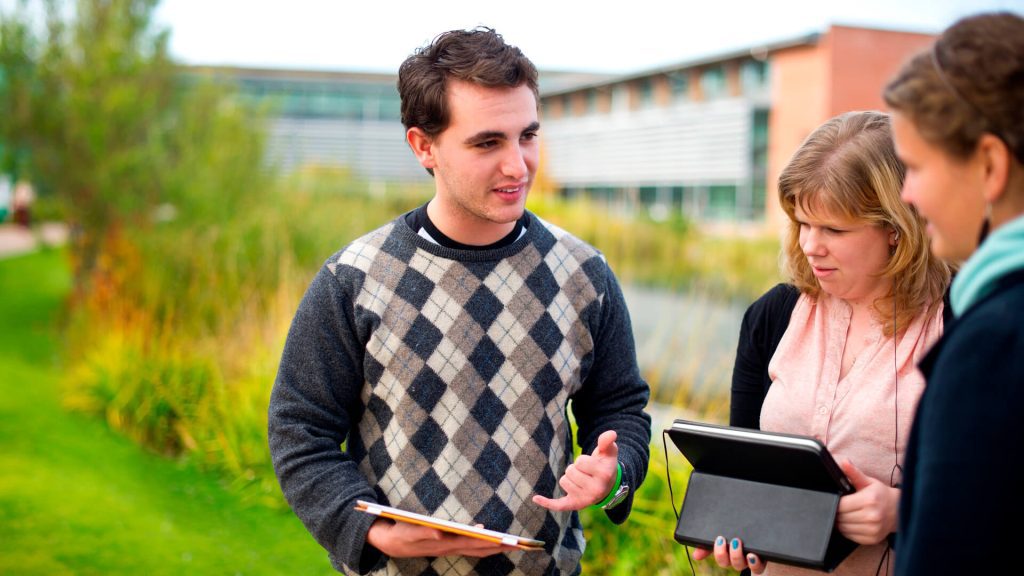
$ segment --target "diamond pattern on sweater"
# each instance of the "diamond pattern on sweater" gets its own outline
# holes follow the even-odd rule
[[[546,266],[538,267],[538,270],[544,270],[546,274],[550,274],[555,279],[554,286],[563,286],[579,267],[579,263],[572,255],[569,249],[556,245],[544,255],[543,261]]]
[[[446,386],[444,382],[429,366],[425,366],[416,377],[408,388],[408,394],[425,412],[430,413],[434,408],[442,397],[446,390]]]
[[[509,558],[503,555],[495,555],[488,557],[478,559],[476,568],[481,574],[505,575],[510,574],[516,567]]]
[[[342,252],[331,270],[336,273],[336,265],[343,265],[351,267],[361,271],[369,269],[377,258],[379,251],[378,247],[372,243],[372,237],[359,241],[353,242],[346,250]],[[378,236],[385,237],[390,231],[390,226],[380,230]]]
[[[381,474],[374,476],[368,476],[383,493],[386,501],[395,506],[404,507],[410,505],[406,497],[412,493],[412,485],[405,480],[402,467],[401,462],[396,462],[392,458],[392,464]],[[388,449],[388,454],[397,454],[396,450],[392,448]],[[359,468],[366,474],[367,469],[366,465]],[[385,446],[390,446],[392,442],[385,442]]]
[[[354,242],[336,261],[365,273],[354,296],[359,325],[370,327],[366,345],[364,402],[367,408],[358,432],[367,445],[359,465],[379,493],[394,506],[543,538],[551,555],[514,552],[482,561],[463,558],[438,558],[428,562],[392,559],[386,570],[430,574],[540,574],[555,567],[571,572],[578,563],[582,541],[576,514],[548,512],[528,502],[533,493],[560,495],[557,479],[571,459],[570,434],[564,411],[566,399],[582,384],[581,362],[593,350],[592,323],[600,321],[600,294],[583,261],[599,259],[596,251],[546,223],[545,228],[516,255],[498,260],[451,261],[424,249],[392,226]]]
[[[427,253],[417,251],[408,261],[409,268],[418,272],[435,284],[440,283],[447,273],[449,268],[445,265],[445,261],[440,261]]]
[[[368,459],[373,470],[373,478],[378,478],[383,477],[392,464],[392,461],[388,452],[383,438],[379,438],[368,448]]]
[[[437,285],[420,311],[421,315],[443,333],[448,332],[455,323],[456,319],[461,311],[461,303],[451,295],[443,285]]]
[[[458,350],[463,355],[467,357],[471,355],[475,350],[477,345],[486,333],[472,317],[469,313],[463,310],[455,319],[454,323],[449,330],[445,332],[445,336]]]
[[[439,425],[433,419],[428,417],[418,430],[410,436],[410,442],[428,462],[434,462],[440,454],[443,448],[447,443],[448,439]]]
[[[490,338],[485,335],[480,341],[468,359],[470,365],[474,367],[483,381],[488,382],[497,374],[504,360],[504,356],[499,349]]]
[[[422,315],[418,315],[403,338],[403,343],[420,357],[425,360],[429,359],[443,338],[441,331]]]
[[[524,283],[524,279],[517,269],[512,266],[508,261],[501,261],[489,275],[483,279],[483,284],[498,301],[503,302],[509,301],[520,289]]]
[[[442,480],[433,469],[427,469],[420,479],[413,487],[413,491],[417,497],[423,509],[432,514],[436,512],[442,503],[449,495],[450,491]]]
[[[413,268],[406,268],[394,291],[397,296],[403,299],[418,310],[422,308],[424,304],[430,296],[434,288],[434,282]]]
[[[442,381],[447,383],[452,381],[466,366],[468,361],[466,357],[456,345],[448,336],[453,332],[449,330],[436,347],[433,354],[427,360],[426,364]]]
[[[506,309],[502,309],[492,323],[487,331],[487,335],[504,356],[511,355],[522,340],[521,334],[524,330],[524,328],[517,318]]]
[[[562,384],[561,377],[557,370],[550,364],[545,364],[541,368],[530,382],[531,389],[543,408],[552,404],[552,401],[565,396],[565,390]],[[532,405],[526,409],[533,409]]]
[[[554,354],[563,340],[558,326],[549,314],[546,311],[531,328],[529,333],[534,342],[540,349],[549,360]]]
[[[485,286],[481,285],[473,294],[465,305],[465,309],[484,330],[488,329],[493,321],[502,311],[504,307],[501,301],[496,298]]]
[[[470,412],[471,415],[489,435],[494,433],[508,411],[506,407],[490,389],[487,389],[482,392]]]
[[[525,284],[531,291],[532,294],[540,304],[545,306],[549,304],[554,297],[559,293],[559,285],[556,281],[551,271],[545,266],[540,266],[533,271],[527,278]]]
[[[485,445],[478,458],[474,463],[474,469],[478,471],[483,478],[492,489],[496,490],[504,480],[511,465],[511,461],[505,452],[493,441],[488,441]]]

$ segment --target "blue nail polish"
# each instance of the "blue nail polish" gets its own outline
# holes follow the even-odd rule
[[[747,556],[748,564],[751,565],[756,565],[757,563],[757,559],[755,555],[751,554]]]
[[[739,540],[734,538],[731,542],[731,546],[733,550],[735,550],[739,548],[739,544],[740,544]]]
[[[721,536],[719,536],[716,540],[716,541],[715,545],[718,546],[724,545],[724,538]]]

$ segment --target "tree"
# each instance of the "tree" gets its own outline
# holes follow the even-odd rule
[[[190,200],[208,213],[212,203],[189,190],[188,180],[207,156],[213,169],[231,167],[230,176],[246,178],[246,170],[258,171],[263,150],[258,125],[243,120],[244,113],[226,105],[230,93],[200,82],[187,82],[167,54],[169,31],[155,27],[151,19],[158,0],[77,0],[72,5],[56,0],[21,0],[9,14],[0,14],[0,110],[0,142],[7,142],[1,166],[24,171],[41,190],[52,192],[64,201],[72,224],[72,251],[76,293],[87,291],[98,260],[109,244],[117,242],[125,226],[135,228],[148,226],[156,206],[173,201],[178,213],[188,212]],[[227,131],[234,147],[226,157],[217,147]],[[232,203],[218,197],[218,207],[228,210]]]

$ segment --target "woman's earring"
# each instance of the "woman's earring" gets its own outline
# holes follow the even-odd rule
[[[987,237],[990,230],[990,226],[991,214],[992,209],[991,204],[986,203],[985,210],[985,214],[979,236],[978,245],[982,244]]]

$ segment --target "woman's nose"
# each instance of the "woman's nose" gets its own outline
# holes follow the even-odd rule
[[[825,250],[825,246],[822,240],[820,231],[813,228],[809,228],[801,232],[800,239],[800,245],[803,252],[807,255],[820,256],[824,254]]]

